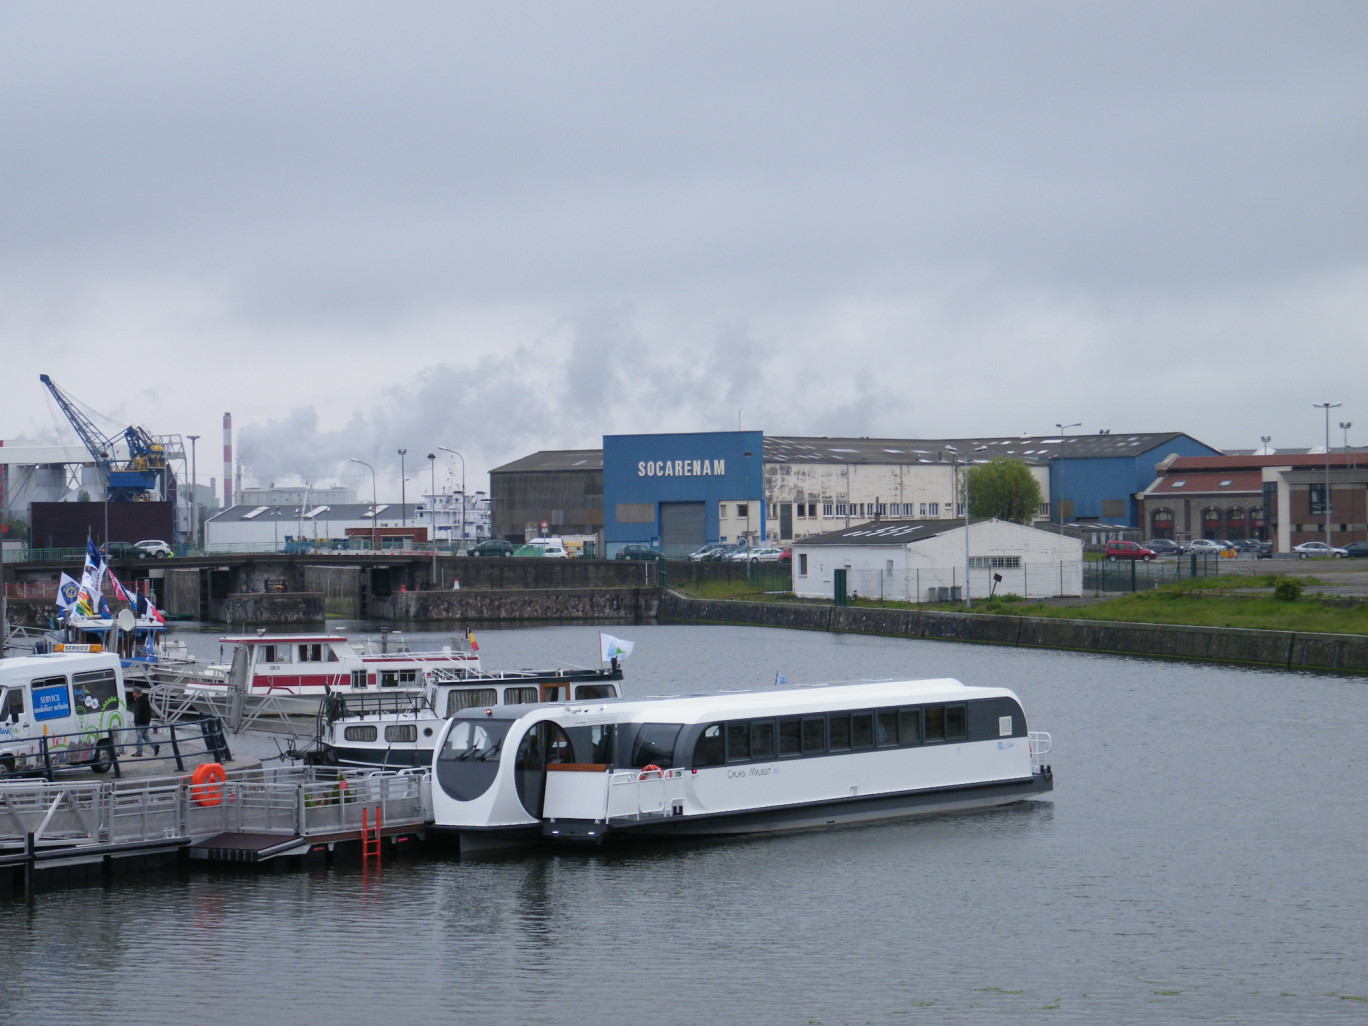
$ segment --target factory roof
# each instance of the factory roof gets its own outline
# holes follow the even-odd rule
[[[492,469],[489,473],[519,473],[585,471],[603,472],[603,449],[588,450],[556,450],[540,451]]]

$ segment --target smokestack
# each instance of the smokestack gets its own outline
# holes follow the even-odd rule
[[[223,416],[224,473],[224,509],[232,507],[232,469],[233,465],[231,413],[225,412]]]

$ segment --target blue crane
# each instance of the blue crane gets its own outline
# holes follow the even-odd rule
[[[87,449],[96,465],[106,472],[109,501],[132,501],[155,489],[159,473],[165,469],[164,449],[142,427],[128,426],[121,434],[129,455],[128,462],[116,465],[113,459],[113,448],[120,435],[105,437],[67,395],[63,393],[47,374],[40,374],[40,380],[49,390]]]

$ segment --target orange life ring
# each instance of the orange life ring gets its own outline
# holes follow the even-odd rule
[[[642,768],[639,780],[643,780],[647,779],[648,774],[652,772],[663,775],[663,771],[658,765],[652,764],[648,764]]]
[[[217,806],[222,803],[223,785],[226,781],[226,772],[220,763],[207,763],[197,767],[191,778],[190,798],[196,804],[203,807]]]

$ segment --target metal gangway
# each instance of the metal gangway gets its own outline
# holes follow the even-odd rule
[[[428,770],[341,772],[301,766],[244,769],[193,776],[174,776],[127,780],[28,781],[0,783],[0,867],[95,861],[126,854],[186,849],[190,860],[256,862],[354,842],[422,833],[432,819]]]

